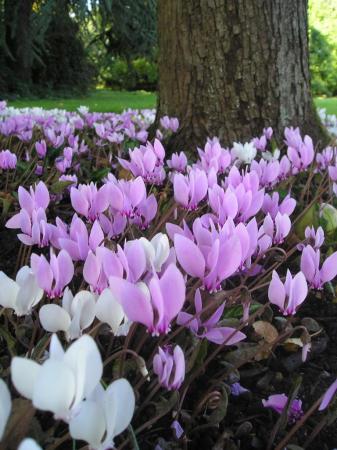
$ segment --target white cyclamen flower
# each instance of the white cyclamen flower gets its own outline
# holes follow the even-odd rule
[[[280,154],[280,150],[276,148],[273,152],[273,153],[269,151],[263,152],[262,151],[262,156],[264,160],[269,161],[274,161],[279,160]]]
[[[49,304],[42,306],[39,312],[39,316],[42,326],[46,331],[53,332],[61,331],[65,332],[67,340],[72,340],[81,336],[83,330],[90,326],[94,320],[95,316],[95,296],[91,292],[85,291],[79,291],[74,298],[69,288],[66,288],[63,295],[62,303],[62,307],[56,304]]]
[[[15,281],[8,277],[4,272],[0,271],[0,305],[5,308],[11,308],[19,316],[25,315],[30,313],[33,306],[35,306],[41,299],[43,295],[43,290],[38,285],[34,274],[29,266],[23,266],[17,273]]]
[[[90,448],[97,450],[104,450],[108,448],[114,448],[114,438],[126,429],[130,423],[135,409],[135,398],[133,390],[130,384],[127,380],[122,378],[111,383],[105,391],[101,386],[97,389],[93,395],[79,406],[79,412],[69,421],[69,431],[73,439],[83,440],[89,443]]]
[[[109,288],[103,290],[98,299],[95,308],[95,312],[96,316],[102,323],[106,323],[110,326],[112,331],[114,335],[118,335],[121,325],[123,321],[127,320],[121,305],[116,299]]]
[[[64,351],[55,333],[51,340],[49,358],[41,365],[34,361],[23,357],[13,357],[11,364],[11,375],[14,386],[21,395],[32,400],[34,406],[38,409],[53,412],[55,417],[68,421],[77,405],[90,396],[99,384],[103,370],[103,366],[100,354],[95,341],[88,335],[83,336],[73,343]]]
[[[257,153],[257,151],[253,143],[253,142],[243,144],[234,142],[232,150],[232,155],[238,159],[246,164],[250,164],[255,157]]]
[[[160,272],[163,265],[169,256],[170,250],[169,241],[167,235],[163,233],[158,233],[150,241],[142,236],[139,240],[143,247],[146,255],[147,263],[147,267],[150,271],[154,266],[156,272]]]
[[[0,380],[0,441],[2,440],[8,419],[10,414],[11,408],[11,399],[9,390],[5,382],[1,379]]]
[[[30,438],[25,438],[20,444],[18,448],[18,450],[42,450],[42,448],[38,445],[34,439]]]

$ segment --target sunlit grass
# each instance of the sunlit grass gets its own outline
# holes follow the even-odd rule
[[[328,114],[333,114],[337,115],[337,97],[326,98],[320,97],[315,99],[316,106],[321,107],[319,108],[324,108],[327,110]]]
[[[89,107],[91,111],[104,112],[120,112],[126,109],[131,108],[143,109],[156,107],[156,94],[151,92],[139,91],[130,92],[126,91],[115,91],[102,89],[98,89],[85,97],[64,98],[28,99],[20,99],[9,101],[9,105],[17,107],[42,107],[47,109],[60,108],[72,111],[76,110],[79,106],[84,105]],[[315,102],[318,107],[326,108],[329,114],[337,114],[337,97],[327,98],[320,97],[315,99]]]
[[[121,112],[126,109],[131,108],[143,109],[146,108],[154,108],[156,105],[156,94],[148,92],[142,91],[126,92],[128,91],[116,91],[99,89],[84,97],[62,98],[30,99],[26,98],[9,101],[9,105],[20,108],[25,107],[42,107],[46,109],[60,108],[71,111],[75,111],[79,106],[83,105],[89,107],[91,111],[100,112]]]

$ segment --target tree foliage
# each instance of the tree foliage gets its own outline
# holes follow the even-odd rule
[[[309,7],[309,18],[311,27],[310,32],[310,60],[312,80],[312,85],[313,93],[317,95],[337,95],[337,36],[336,32],[337,14],[337,3],[333,0],[311,0]]]

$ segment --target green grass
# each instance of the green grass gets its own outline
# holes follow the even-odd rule
[[[146,108],[154,108],[156,105],[156,94],[148,92],[142,91],[129,92],[125,91],[116,91],[99,89],[90,93],[87,97],[34,99],[25,98],[8,101],[9,105],[19,108],[28,107],[41,107],[47,109],[51,109],[56,108],[65,109],[69,111],[75,111],[79,106],[83,105],[89,107],[91,111],[100,112],[121,112],[126,109],[131,108],[143,109]]]
[[[102,112],[120,112],[128,108],[135,108],[139,109],[148,108],[154,108],[156,105],[156,94],[143,91],[137,91],[133,92],[98,89],[85,97],[71,98],[24,99],[20,99],[9,101],[9,105],[17,107],[42,107],[48,109],[59,108],[73,111],[77,109],[81,104],[89,107],[91,111]],[[337,114],[337,97],[329,98],[320,97],[315,99],[315,102],[318,107],[326,108],[329,114]]]
[[[327,110],[328,114],[333,114],[337,115],[337,97],[326,98],[320,97],[315,99],[316,106],[320,108],[324,108]]]

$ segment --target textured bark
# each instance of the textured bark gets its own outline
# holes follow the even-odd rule
[[[202,146],[207,136],[218,136],[224,145],[229,145],[234,141],[246,141],[260,134],[265,126],[272,126],[279,138],[287,125],[299,126],[316,139],[324,140],[326,136],[316,114],[311,97],[308,57],[307,18],[307,0],[159,0],[158,8],[159,62],[159,94],[157,119],[166,114],[179,117],[181,129],[169,142],[171,150],[194,149],[196,145]]]

